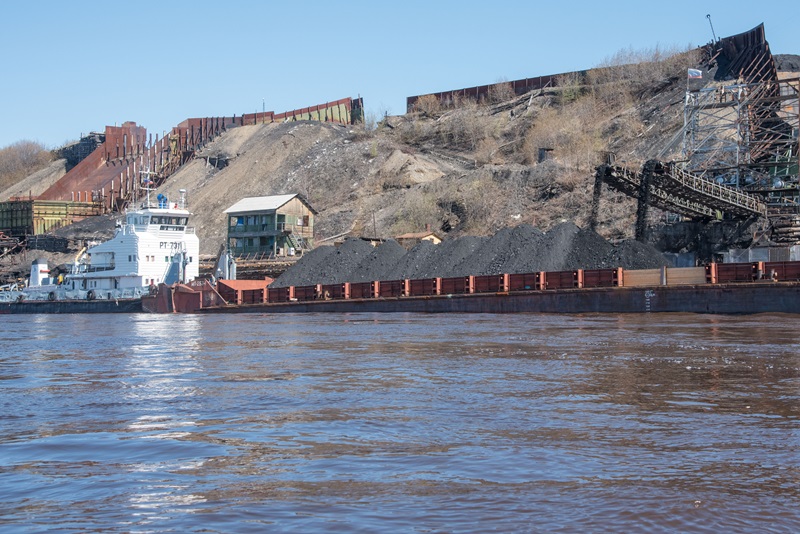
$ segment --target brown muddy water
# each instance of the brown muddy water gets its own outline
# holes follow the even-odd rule
[[[800,337],[798,316],[626,315],[422,315],[402,314],[252,315],[208,316],[83,315],[3,317],[0,327],[0,527],[1,531],[231,532],[800,532]]]

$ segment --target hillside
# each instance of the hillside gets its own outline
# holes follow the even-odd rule
[[[44,167],[0,192],[0,199],[4,200],[10,198],[14,198],[18,197],[22,198],[35,197],[39,195],[56,182],[66,173],[67,163],[66,159],[59,159],[50,162]]]
[[[289,193],[302,193],[319,213],[316,219],[317,242],[325,244],[331,237],[358,236],[390,237],[429,226],[447,238],[493,235],[502,228],[528,224],[544,232],[567,221],[584,228],[589,220],[595,167],[611,156],[636,166],[651,158],[668,160],[680,157],[687,67],[698,63],[697,50],[673,56],[562,76],[557,86],[515,96],[501,86],[484,102],[462,101],[454,108],[442,109],[437,102],[421,100],[413,113],[385,117],[376,125],[345,126],[309,121],[260,124],[231,128],[199,151],[194,159],[172,175],[160,191],[175,199],[179,189],[187,189],[203,255],[216,255],[227,231],[224,210],[244,197]],[[615,243],[633,236],[636,201],[608,190],[603,197],[597,230],[602,237]],[[70,237],[100,237],[113,231],[113,219],[107,218],[62,229],[56,233]],[[15,187],[17,194],[41,184],[62,172],[59,162]],[[776,56],[779,69],[797,69],[797,56]],[[655,227],[663,214],[653,209],[650,216]]]
[[[489,235],[504,227],[527,223],[546,231],[566,219],[584,227],[590,214],[594,167],[602,162],[604,152],[614,151],[619,159],[642,161],[651,157],[669,157],[679,154],[685,65],[676,61],[665,67],[674,72],[627,73],[642,80],[624,85],[594,79],[590,84],[577,80],[558,89],[544,90],[489,104],[464,103],[455,110],[426,109],[400,116],[387,117],[373,130],[307,121],[246,126],[229,130],[198,153],[197,158],[171,177],[161,192],[174,197],[181,188],[187,189],[203,254],[216,254],[226,230],[223,211],[243,197],[287,193],[302,193],[317,210],[317,241],[344,234],[389,237],[429,226],[446,236]],[[620,239],[632,236],[635,202],[617,194],[607,193],[597,231],[605,238]],[[539,162],[539,148],[546,148],[547,158]]]

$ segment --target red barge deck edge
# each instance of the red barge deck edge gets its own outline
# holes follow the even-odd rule
[[[524,291],[508,292],[336,300],[315,300],[202,307],[191,311],[197,313],[377,313],[398,312],[421,313],[655,313],[674,312],[728,314],[780,313],[800,314],[800,282],[751,282],[738,284],[719,284],[676,286],[591,288]]]

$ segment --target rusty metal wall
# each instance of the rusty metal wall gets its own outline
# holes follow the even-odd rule
[[[301,120],[314,120],[348,125],[363,119],[363,99],[346,98],[334,101],[277,114],[273,111],[226,117],[188,118],[173,128],[168,135],[161,137],[147,134],[146,128],[139,126],[134,122],[126,122],[119,126],[106,126],[104,143],[80,162],[58,181],[37,198],[44,200],[56,200],[76,202],[99,202],[105,211],[122,210],[128,202],[137,201],[142,192],[138,186],[145,172],[152,180],[154,186],[158,186],[182,165],[191,159],[197,151],[229,128],[238,126]]]
[[[749,31],[721,39],[709,45],[709,55],[717,59],[720,67],[715,76],[716,80],[739,77],[748,82],[758,82],[777,79],[777,70],[766,39],[763,23]],[[437,98],[442,105],[450,106],[460,98],[468,98],[478,101],[488,98],[490,89],[494,84],[490,84],[460,89],[407,97],[407,112],[414,112],[414,105],[421,97],[431,95]],[[574,75],[584,76],[588,71],[583,70],[498,83],[510,84],[516,96],[533,90],[557,86],[557,78],[561,76],[570,77]]]
[[[715,74],[715,80],[740,79],[748,83],[753,83],[778,80],[777,69],[767,41],[763,23],[758,26],[746,32],[723,38],[710,46],[711,54],[716,60],[718,68]]]
[[[577,71],[570,73],[556,74],[516,80],[494,84],[484,85],[460,89],[422,95],[418,95],[407,97],[407,112],[414,112],[414,106],[420,97],[431,95],[437,98],[439,102],[446,106],[450,106],[459,99],[468,98],[472,99],[476,101],[481,101],[488,98],[490,93],[490,88],[496,85],[508,84],[517,96],[533,90],[557,86],[557,77],[572,74],[585,75],[587,71]]]

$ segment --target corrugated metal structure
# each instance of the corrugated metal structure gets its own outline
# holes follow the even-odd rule
[[[573,73],[556,74],[541,76],[491,84],[414,96],[407,97],[407,113],[414,112],[418,100],[425,96],[433,96],[444,107],[452,106],[462,99],[469,99],[478,102],[489,99],[493,88],[508,88],[516,95],[521,95],[534,90],[557,86],[559,76],[574,74],[585,76],[587,71],[577,71]]]
[[[141,195],[141,180],[146,177],[156,188],[182,165],[191,160],[196,152],[228,129],[240,126],[279,122],[307,120],[344,124],[351,124],[363,121],[363,100],[359,97],[342,99],[281,113],[266,111],[227,117],[190,118],[183,121],[164,136],[148,134],[146,128],[128,121],[119,126],[107,126],[103,135],[95,134],[102,143],[38,198],[44,200],[99,203],[105,211],[120,211],[129,203],[138,201]]]
[[[0,231],[12,237],[22,238],[28,235],[44,234],[53,230],[79,221],[87,217],[102,214],[102,206],[96,202],[69,202],[41,200],[14,200],[12,201],[0,202]]]

